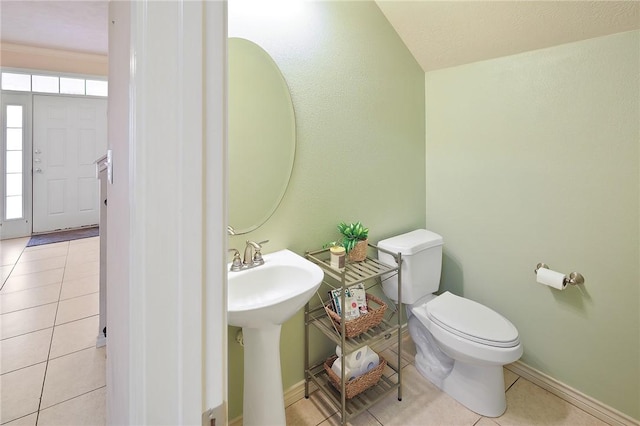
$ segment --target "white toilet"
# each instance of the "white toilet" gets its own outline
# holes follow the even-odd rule
[[[441,273],[443,240],[440,235],[424,229],[420,229],[380,241],[377,246],[390,252],[402,254],[401,282],[401,300],[407,307],[409,331],[417,350],[415,365],[419,372],[442,390],[473,411],[484,416],[499,417],[506,409],[506,403],[503,373],[503,365],[516,361],[523,353],[517,330],[511,322],[496,312],[481,304],[446,292],[440,295],[432,294],[438,290]],[[398,280],[396,275],[383,280],[383,289],[386,295],[397,302]],[[394,264],[394,260],[389,254],[379,251],[378,256],[380,260],[389,264]]]

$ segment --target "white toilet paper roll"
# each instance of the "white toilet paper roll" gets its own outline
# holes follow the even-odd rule
[[[361,364],[358,370],[358,376],[366,373],[378,366],[380,361],[379,356],[375,351],[369,349],[365,355],[363,356]]]
[[[365,353],[367,352],[368,346],[359,349],[349,354],[345,358],[345,363],[350,369],[354,370],[359,368],[361,364],[361,360]],[[336,355],[340,358],[342,355],[341,347],[338,345],[336,348]]]
[[[545,285],[549,286],[558,290],[562,290],[566,287],[565,276],[564,274],[545,268],[539,268],[537,271],[537,282]]]
[[[366,373],[377,366],[380,363],[379,356],[377,353],[367,346],[361,348],[360,355],[356,358],[354,358],[349,365],[350,372],[357,377],[362,375]]]
[[[335,374],[339,377],[341,377],[341,358],[337,358],[332,365],[331,369],[332,369]],[[345,365],[345,376],[347,381],[351,380],[357,376],[354,371],[351,370],[348,365]],[[345,362],[346,364],[346,359]]]

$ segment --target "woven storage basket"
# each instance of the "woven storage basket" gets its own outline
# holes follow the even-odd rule
[[[354,397],[376,384],[380,379],[387,363],[385,359],[381,356],[379,356],[380,361],[377,367],[362,375],[349,380],[345,385],[345,397],[349,399]],[[333,356],[325,361],[324,368],[329,377],[331,383],[340,393],[341,389],[341,378],[337,376],[331,367],[338,356]]]
[[[349,338],[355,337],[380,324],[383,319],[387,306],[382,300],[368,293],[366,293],[367,304],[369,312],[345,323],[346,337]],[[333,321],[338,331],[341,332],[341,316],[332,310],[330,304],[325,305],[326,312]],[[372,304],[379,305],[376,307]]]
[[[368,244],[368,239],[366,240],[362,240],[357,243],[349,252],[347,256],[349,261],[354,262],[358,262],[366,260]]]

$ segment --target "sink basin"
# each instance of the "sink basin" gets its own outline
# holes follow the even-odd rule
[[[233,326],[255,328],[260,328],[267,324],[277,325],[282,324],[296,313],[313,295],[319,287],[323,277],[323,272],[319,266],[296,254],[286,249],[264,255],[264,264],[253,268],[235,272],[228,272],[228,323]]]
[[[307,303],[319,287],[325,274],[319,266],[287,249],[263,255],[264,264],[250,269],[228,272],[228,324],[243,328],[244,356],[243,426],[282,425],[286,424],[279,349],[282,324]]]

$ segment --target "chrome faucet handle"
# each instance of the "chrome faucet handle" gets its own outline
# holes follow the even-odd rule
[[[239,251],[236,249],[229,249],[229,252],[233,252],[234,256],[231,267],[230,266],[230,271],[239,271],[241,270],[243,265],[242,262]]]
[[[264,264],[264,260],[262,256],[261,251],[262,245],[268,242],[269,242],[269,240],[265,240],[258,243],[256,243],[254,256],[253,257],[253,263],[257,265],[261,265]]]
[[[227,225],[227,231],[228,235],[236,235],[235,230],[231,225]]]
[[[258,243],[253,241],[247,240],[245,250],[243,264],[253,266],[258,266],[264,264],[261,252],[262,245],[268,242],[270,240],[265,240]],[[251,253],[252,249],[256,251],[253,254]]]

